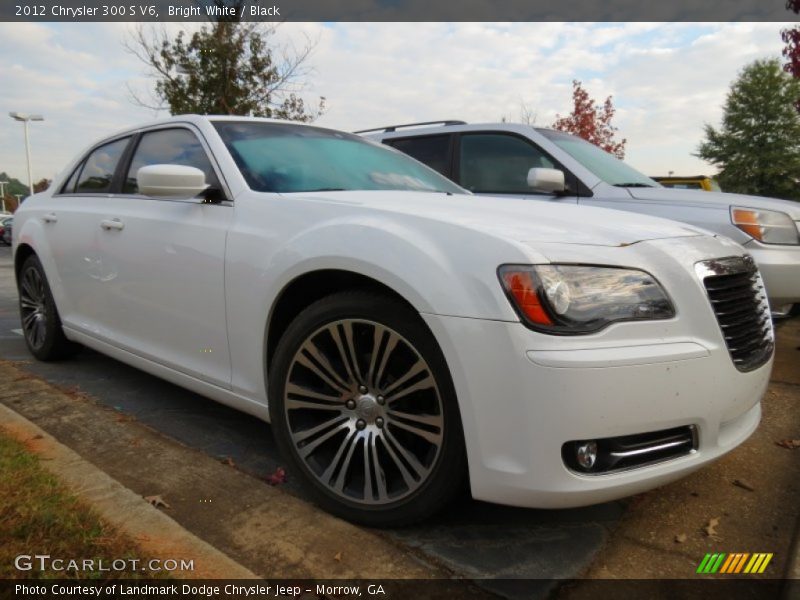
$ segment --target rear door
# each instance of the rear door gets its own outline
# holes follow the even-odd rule
[[[109,331],[102,331],[102,325],[110,320],[114,308],[107,304],[103,295],[106,280],[114,277],[113,267],[102,260],[100,246],[104,235],[99,223],[112,202],[112,193],[118,177],[118,168],[133,138],[127,136],[100,145],[91,151],[74,170],[67,182],[49,200],[48,204],[39,216],[50,252],[40,253],[64,325],[91,334],[109,335]]]
[[[104,330],[113,332],[114,342],[141,356],[206,381],[225,387],[230,385],[231,370],[227,339],[224,286],[224,259],[227,233],[232,222],[234,209],[231,202],[206,203],[202,198],[152,198],[139,193],[135,176],[140,167],[155,164],[180,164],[202,169],[211,188],[222,190],[222,182],[202,137],[192,126],[172,126],[146,131],[137,138],[121,183],[121,190],[98,226],[102,230],[101,253],[103,263],[112,266],[113,276],[104,280],[104,297],[111,308],[105,314]]]

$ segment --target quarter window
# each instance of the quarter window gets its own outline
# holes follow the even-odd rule
[[[219,183],[209,159],[203,147],[195,135],[187,129],[176,128],[155,131],[143,134],[134,153],[123,187],[123,193],[132,194],[138,193],[138,187],[136,177],[139,168],[155,164],[174,164],[195,167],[205,172],[206,182],[212,188],[219,189]]]
[[[385,140],[385,144],[389,145],[419,161],[443,175],[448,177],[449,171],[449,155],[450,137],[447,135],[439,135],[437,136],[431,136],[415,138]]]
[[[515,136],[500,134],[469,134],[461,136],[460,149],[460,182],[463,187],[478,193],[504,193],[527,194],[535,193],[527,184],[527,173],[532,168],[556,168],[553,162],[540,150],[528,142]]]
[[[130,139],[124,138],[102,146],[92,151],[80,172],[75,190],[76,193],[107,193],[111,191],[111,183],[119,161]],[[71,190],[66,190],[68,194]]]
[[[80,173],[83,166],[82,162],[78,167],[76,167],[66,184],[62,187],[61,194],[71,194],[75,192],[75,187]]]

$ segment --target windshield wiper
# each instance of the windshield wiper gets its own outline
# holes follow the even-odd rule
[[[322,192],[337,191],[346,191],[345,188],[336,188],[331,187],[327,188],[316,188],[318,189],[305,190],[304,193]]]
[[[656,187],[651,185],[643,183],[618,183],[616,184],[612,184],[616,187],[626,187],[645,188],[649,188]]]

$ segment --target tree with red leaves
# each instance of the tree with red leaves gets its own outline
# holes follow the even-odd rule
[[[44,178],[34,184],[34,193],[42,192],[49,188],[51,180]]]
[[[620,159],[624,159],[626,139],[617,142],[614,138],[617,128],[612,125],[611,121],[616,111],[612,103],[612,96],[607,97],[602,106],[598,106],[578,80],[573,80],[573,110],[568,116],[564,117],[557,115],[557,120],[551,125],[554,129],[574,134],[592,143]]]
[[[787,62],[783,66],[784,70],[789,73],[795,78],[800,79],[800,26],[796,26],[791,29],[786,29],[781,32],[782,39],[786,45],[782,53]],[[800,0],[786,0],[786,9],[800,14]],[[800,113],[800,97],[794,105]]]

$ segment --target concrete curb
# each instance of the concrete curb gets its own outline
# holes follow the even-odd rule
[[[800,597],[800,518],[798,518],[789,558],[785,575],[786,581],[782,595],[783,600],[793,600]]]
[[[194,560],[195,571],[173,571],[170,576],[197,579],[257,579],[255,574],[209,544],[186,530],[172,519],[51,436],[36,425],[4,405],[0,403],[0,428],[43,459],[41,465],[67,485],[73,493],[93,508],[103,519],[134,540],[144,553],[153,557]]]
[[[99,471],[131,494],[126,498],[105,501],[102,507],[110,522],[124,508],[135,504],[177,523],[184,533],[196,535],[249,572],[233,571],[209,557],[212,573],[193,575],[208,578],[260,577],[270,579],[453,579],[453,571],[379,532],[355,526],[330,515],[292,494],[267,484],[200,451],[184,445],[120,413],[97,404],[81,391],[64,391],[6,361],[0,360],[0,403],[24,417],[19,436],[33,450],[53,443],[52,435],[72,451],[52,468],[60,478],[78,455],[91,460],[92,471],[72,475],[72,488],[91,494],[92,502],[102,503],[107,490],[94,475]],[[133,530],[158,548],[153,557],[182,558],[177,549],[164,550],[173,541],[161,533],[158,521],[152,529]],[[140,496],[160,493],[172,506],[162,513],[149,505]],[[0,411],[0,423],[13,421]],[[461,592],[465,583],[455,581]],[[25,426],[35,422],[35,430]]]

